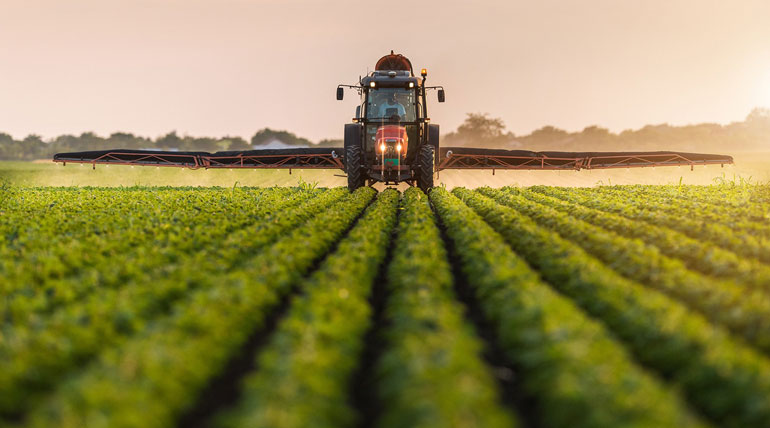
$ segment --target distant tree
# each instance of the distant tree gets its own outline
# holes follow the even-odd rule
[[[480,147],[497,148],[504,148],[510,144],[515,137],[513,133],[507,132],[504,122],[499,118],[490,118],[487,113],[468,113],[464,122],[458,127],[457,131],[448,134],[443,138],[447,145],[467,145]]]
[[[43,141],[41,136],[34,134],[29,134],[21,143],[21,149],[18,155],[19,159],[36,159],[44,156],[45,151],[47,144]]]
[[[111,146],[111,148],[140,149],[151,148],[154,144],[152,141],[145,138],[136,136],[132,133],[116,132],[110,135],[107,139],[107,144]]]
[[[594,125],[583,128],[583,131],[574,136],[574,150],[583,150],[583,147],[589,147],[593,150],[614,150],[618,148],[614,146],[618,135],[612,133],[607,129]]]
[[[182,139],[177,135],[176,131],[173,131],[161,137],[160,137],[155,141],[155,145],[159,148],[169,150],[179,149],[182,147],[183,143]]]
[[[315,147],[343,147],[344,143],[345,142],[341,139],[323,139],[316,144]]]
[[[304,138],[296,136],[296,135],[290,132],[281,130],[273,130],[269,128],[264,128],[256,133],[251,139],[251,146],[257,146],[266,145],[276,140],[288,145],[305,147],[309,147],[312,143],[308,140]]]
[[[757,120],[770,120],[770,109],[759,107],[755,107],[749,114],[746,118],[746,122]]]
[[[571,134],[566,131],[552,126],[548,125],[534,131],[528,135],[517,138],[521,143],[523,148],[531,150],[564,150],[568,149],[568,145],[572,139]]]
[[[241,137],[237,137],[226,136],[219,140],[227,143],[227,150],[247,150],[251,148],[247,141]]]

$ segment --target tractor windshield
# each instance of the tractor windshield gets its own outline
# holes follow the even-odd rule
[[[377,89],[370,89],[368,93],[366,107],[366,118],[372,120],[411,122],[416,121],[416,99],[414,89],[390,88],[379,88]]]

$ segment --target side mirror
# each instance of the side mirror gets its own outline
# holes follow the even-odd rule
[[[336,99],[339,100],[343,100],[344,94],[344,90],[342,87],[338,87],[337,90],[336,95]]]
[[[445,102],[445,94],[444,89],[439,89],[437,93],[438,98],[438,102],[442,103]]]
[[[359,105],[360,106],[356,106],[355,114],[355,118],[358,119],[360,119],[361,115],[360,117],[361,110],[361,106]]]

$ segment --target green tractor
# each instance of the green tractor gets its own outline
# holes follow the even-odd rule
[[[360,97],[360,103],[356,108],[353,122],[344,126],[344,164],[350,191],[374,183],[397,184],[403,182],[419,187],[425,191],[433,187],[439,152],[439,126],[428,122],[426,91],[436,89],[439,103],[445,101],[444,89],[440,86],[426,86],[427,70],[422,68],[419,78],[414,75],[411,62],[405,56],[391,52],[377,62],[374,71],[359,80],[359,85],[339,85],[337,89],[337,99],[342,101],[345,87],[356,89]]]

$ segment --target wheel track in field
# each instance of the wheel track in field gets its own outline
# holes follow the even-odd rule
[[[448,235],[446,225],[436,211],[432,201],[431,208],[444,245],[446,249],[454,280],[453,287],[457,299],[466,309],[465,313],[466,319],[473,327],[475,332],[485,345],[483,355],[484,359],[492,370],[501,393],[501,401],[514,409],[523,427],[530,428],[536,428],[540,426],[535,410],[537,399],[525,393],[522,380],[523,368],[509,361],[499,343],[495,334],[495,327],[483,314],[478,301],[465,275],[462,271],[462,263],[455,245]]]
[[[238,400],[220,408],[218,414],[211,415],[210,426],[309,426],[313,424],[324,426],[348,426],[355,418],[356,409],[352,405],[348,385],[363,356],[367,324],[374,314],[369,303],[375,279],[385,256],[397,212],[398,196],[395,191],[382,194],[363,214],[345,237],[341,237],[316,270],[299,283],[299,292],[290,300],[288,312],[280,321],[265,347],[255,353],[255,369],[247,373],[240,379],[243,389]],[[375,239],[381,245],[373,245],[367,241]],[[319,392],[319,382],[324,385]]]
[[[375,366],[378,381],[377,389],[382,411],[374,426],[385,428],[415,426],[469,427],[506,428],[520,425],[506,404],[502,403],[497,382],[482,355],[483,342],[467,319],[466,309],[456,296],[450,262],[428,197],[418,188],[409,188],[402,194],[399,225],[391,262],[387,268],[387,288],[390,294],[385,310],[387,324],[381,334],[386,345]]]
[[[378,269],[368,301],[372,311],[370,319],[370,326],[364,337],[364,345],[358,367],[353,373],[348,387],[349,401],[358,414],[357,428],[364,428],[372,426],[374,421],[378,420],[383,410],[377,394],[377,380],[375,374],[375,366],[384,349],[385,343],[382,337],[382,333],[388,326],[384,311],[391,292],[388,289],[386,276],[388,267],[392,261],[401,211],[400,202],[397,207],[395,223],[388,239],[388,247],[384,258]]]
[[[241,400],[242,396],[241,382],[248,374],[258,370],[257,361],[257,355],[269,342],[278,325],[285,316],[293,299],[304,292],[300,287],[306,279],[313,275],[329,256],[335,253],[340,244],[358,223],[375,200],[371,200],[368,206],[362,210],[355,219],[346,229],[341,236],[327,252],[315,260],[302,279],[298,281],[290,292],[282,296],[279,303],[270,313],[267,317],[264,326],[252,332],[244,345],[227,364],[222,372],[209,382],[189,410],[180,416],[175,426],[182,428],[208,428],[213,426],[213,418],[222,411],[231,408]]]

